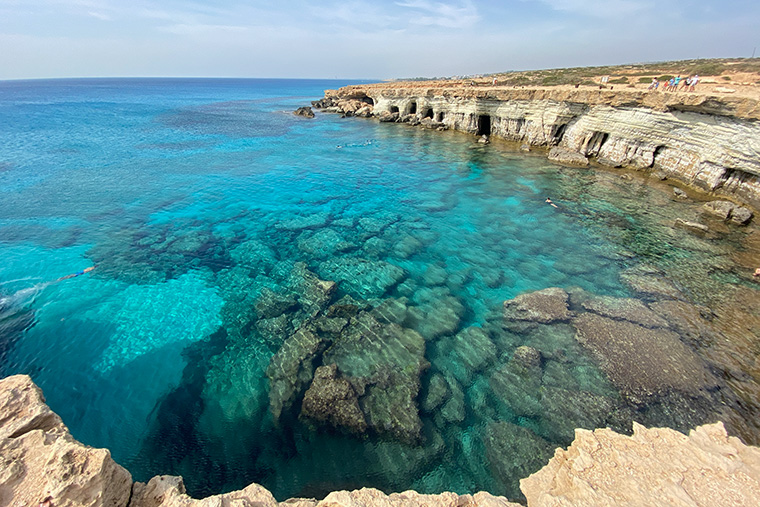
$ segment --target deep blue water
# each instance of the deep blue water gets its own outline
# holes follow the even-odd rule
[[[521,418],[492,399],[487,375],[521,343],[517,335],[491,336],[497,347],[494,362],[482,371],[467,371],[457,359],[455,335],[467,327],[485,327],[504,301],[528,290],[577,286],[599,294],[629,296],[618,275],[631,263],[620,237],[592,224],[566,195],[594,185],[593,177],[575,179],[540,157],[527,157],[496,146],[480,146],[465,134],[432,132],[321,113],[314,121],[293,116],[290,111],[347,82],[294,80],[106,79],[0,82],[0,290],[6,298],[0,337],[0,374],[29,373],[79,441],[106,448],[141,481],[157,474],[183,474],[192,494],[217,493],[260,481],[280,499],[300,495],[320,495],[331,489],[376,486],[388,491],[414,488],[425,492],[486,490],[514,495],[521,457],[515,452],[514,476],[496,477],[494,452],[487,441],[500,431],[491,424],[504,420],[562,446],[569,439],[545,429],[543,416]],[[418,310],[430,368],[421,376],[421,399],[435,373],[445,374],[462,407],[450,407],[454,414],[422,413],[424,443],[414,446],[374,433],[358,437],[311,426],[298,418],[297,405],[275,422],[270,411],[268,365],[286,337],[262,330],[257,303],[267,291],[296,294],[303,308],[306,296],[295,289],[292,272],[298,261],[320,279],[340,282],[333,301],[347,294],[376,306],[391,298],[403,298]],[[577,389],[616,399],[617,393],[570,336],[540,338],[567,349],[566,369]],[[596,200],[601,215],[617,213],[614,202]],[[94,272],[54,283],[54,280],[94,265]],[[344,268],[357,259],[367,263],[363,273]],[[543,203],[548,195],[561,203],[559,211]]]

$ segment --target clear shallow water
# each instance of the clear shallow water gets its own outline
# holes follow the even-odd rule
[[[684,428],[710,418],[709,409],[691,417],[662,401],[655,407],[630,407],[575,339],[570,326],[517,331],[499,325],[502,302],[523,292],[551,287],[578,287],[600,295],[631,297],[620,272],[642,262],[684,264],[704,253],[727,274],[727,251],[741,238],[701,239],[662,225],[662,210],[683,206],[659,195],[661,209],[652,213],[634,205],[653,191],[638,184],[622,184],[589,171],[562,170],[539,157],[520,156],[498,145],[482,147],[466,136],[321,115],[315,120],[298,119],[289,112],[343,83],[324,81],[244,80],[80,80],[0,83],[0,289],[6,298],[0,321],[0,374],[29,373],[79,441],[105,448],[140,481],[157,474],[181,474],[194,496],[236,489],[256,480],[278,497],[319,496],[333,489],[372,486],[389,491],[413,488],[425,492],[486,490],[515,497],[518,479],[537,469],[552,446],[568,444],[575,426],[611,425],[625,431],[633,418]],[[373,307],[403,302],[406,318],[399,323],[424,337],[421,376],[409,375],[421,418],[420,440],[372,430],[360,438],[298,417],[305,383],[275,418],[271,405],[272,359],[293,331],[346,294]],[[524,400],[505,401],[494,378],[520,345],[531,345],[544,352],[543,380],[534,385],[526,378],[524,399],[540,388],[548,402],[538,410],[519,408]],[[315,360],[315,367],[333,357],[344,369],[386,367],[384,355],[347,359],[334,347]],[[703,305],[731,280],[708,276],[704,279],[679,281]],[[320,301],[312,277],[339,282],[329,301]],[[53,283],[47,282],[96,264],[92,274]],[[548,195],[561,204],[559,211],[543,203]],[[448,401],[437,405],[431,400],[436,390]]]

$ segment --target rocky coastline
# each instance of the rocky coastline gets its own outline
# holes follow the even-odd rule
[[[515,507],[520,505],[482,491],[473,495],[448,493],[425,495],[410,491],[387,495],[374,489],[332,492],[323,499],[292,498],[280,503],[263,487],[254,483],[241,490],[197,500],[187,496],[181,477],[157,476],[146,483],[133,482],[130,473],[112,460],[109,450],[89,447],[73,439],[63,421],[46,404],[41,391],[27,375],[16,375],[0,380],[0,506],[34,506],[45,502],[52,507],[84,506],[135,507],[189,507],[234,506],[283,507],[395,507],[425,505],[431,507]],[[583,505],[751,505],[760,495],[760,449],[744,445],[738,438],[728,436],[721,423],[702,426],[685,435],[670,429],[649,429],[634,423],[632,436],[623,436],[609,429],[576,430],[574,441],[567,450],[557,449],[549,463],[539,471],[520,482],[528,506]],[[558,318],[557,293],[539,295],[551,303],[539,317]],[[526,301],[516,301],[507,311],[517,311]],[[529,362],[530,354],[522,358]]]
[[[560,163],[583,166],[593,161],[603,166],[660,172],[663,176],[706,192],[760,208],[760,102],[753,98],[704,93],[698,94],[653,92],[638,89],[554,88],[491,88],[444,86],[427,87],[423,84],[399,82],[349,86],[335,90],[326,90],[324,98],[312,104],[322,111],[340,113],[347,116],[374,117],[383,122],[399,122],[441,130],[451,129],[481,136],[493,136],[522,144],[524,151],[534,147],[552,148],[549,158]]]

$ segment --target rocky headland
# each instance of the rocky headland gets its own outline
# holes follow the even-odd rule
[[[400,122],[441,130],[451,129],[481,136],[492,136],[519,143],[525,151],[534,146],[550,148],[549,158],[560,163],[585,165],[592,161],[604,166],[656,171],[664,178],[675,180],[710,193],[723,196],[758,207],[760,202],[760,100],[752,96],[722,94],[716,89],[697,93],[649,91],[645,89],[620,87],[612,89],[589,86],[538,87],[472,86],[456,82],[396,82],[349,86],[325,92],[325,98],[312,104],[319,109],[351,116],[374,117],[384,122]]]
[[[485,492],[469,495],[449,493],[425,495],[410,491],[387,495],[374,489],[332,492],[322,500],[297,498],[279,502],[263,487],[254,483],[241,490],[197,500],[187,495],[181,477],[157,476],[146,483],[133,482],[129,472],[114,462],[108,450],[89,447],[73,439],[63,422],[46,404],[41,391],[27,375],[17,375],[0,380],[0,506],[36,506],[46,501],[50,507],[79,506],[141,507],[244,506],[273,507],[395,507],[424,505],[434,507],[506,507],[520,505]],[[574,443],[566,450],[558,449],[545,467],[520,482],[528,506],[647,505],[753,505],[760,496],[760,449],[744,445],[738,438],[728,436],[721,423],[702,426],[685,435],[670,429],[649,429],[634,423],[633,436],[625,436],[608,429],[576,430]],[[537,297],[549,305],[541,318],[569,318],[562,310],[562,293],[545,293]],[[632,316],[641,309],[608,307],[604,311]],[[520,359],[529,366],[535,364],[530,353],[525,350]],[[332,379],[333,371],[317,374],[320,381]],[[518,310],[525,300],[508,305],[507,311]]]

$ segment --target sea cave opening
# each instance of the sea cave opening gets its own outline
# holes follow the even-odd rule
[[[395,113],[399,113],[399,107],[397,106],[391,106],[390,109],[391,114]]]
[[[441,111],[442,112],[438,112],[435,117],[435,121],[439,122],[443,122],[445,115],[445,113]]]
[[[477,135],[491,135],[491,117],[488,115],[479,115],[477,122]]]
[[[417,112],[417,103],[415,102],[411,102],[409,106],[409,113],[407,114],[416,114]]]
[[[424,118],[428,118],[433,119],[434,117],[434,113],[432,108],[428,109],[427,109],[424,115]]]

